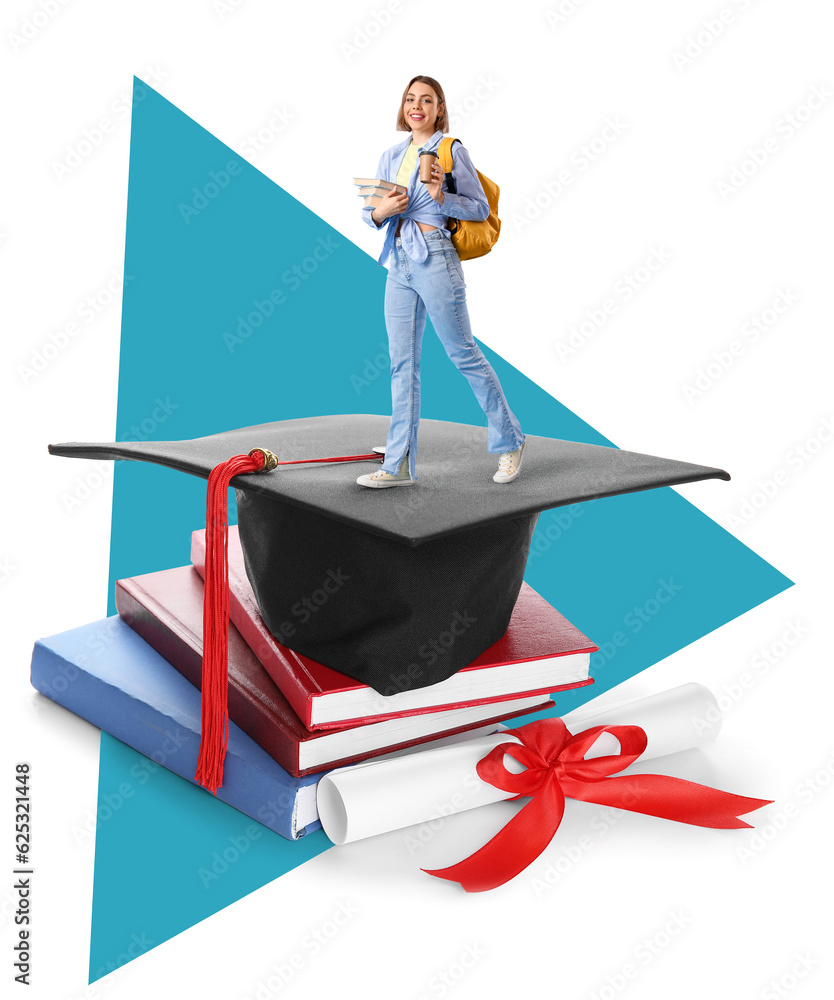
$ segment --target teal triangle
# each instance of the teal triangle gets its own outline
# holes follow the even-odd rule
[[[141,81],[136,80],[131,133],[123,311],[116,439],[182,439],[247,425],[308,415],[348,412],[391,413],[382,300],[386,273],[367,254]],[[558,698],[561,713],[635,674],[786,588],[792,582],[669,488],[546,511],[540,519],[527,571],[527,581],[601,646],[593,661],[594,687]],[[90,966],[91,982],[330,847],[321,832],[293,844],[264,828],[220,879],[206,887],[197,872],[254,822],[162,767],[141,782],[148,761],[114,739],[102,736],[99,824],[97,828]],[[204,482],[147,464],[116,463],[109,582],[188,562],[190,532],[204,521]],[[525,432],[602,444],[611,443],[497,355],[486,349]],[[485,425],[483,414],[429,329],[423,352],[423,416]],[[683,459],[709,462],[709,455],[682,455]],[[122,785],[131,792],[114,808]],[[353,197],[347,177],[344,197]]]

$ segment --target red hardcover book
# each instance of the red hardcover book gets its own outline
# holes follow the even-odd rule
[[[299,776],[328,769],[480,727],[553,705],[551,701],[538,695],[403,718],[393,718],[364,725],[310,732],[301,722],[290,705],[235,627],[229,626],[229,717],[292,775]],[[123,619],[195,686],[200,687],[202,671],[202,635],[203,581],[193,567],[187,566],[116,581],[116,606]]]
[[[473,662],[443,682],[386,697],[338,671],[283,646],[270,633],[263,620],[245,570],[237,526],[228,527],[228,567],[231,619],[306,727],[313,730],[354,725],[475,705],[496,704],[507,699],[544,695],[593,683],[589,676],[590,655],[598,648],[527,584],[523,584],[506,634]],[[192,535],[191,561],[202,576],[205,564],[205,529],[195,530]]]

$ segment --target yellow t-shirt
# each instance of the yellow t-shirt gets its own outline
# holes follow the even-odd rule
[[[420,145],[412,142],[407,148],[397,174],[396,183],[407,188],[415,168],[417,159],[417,155]]]

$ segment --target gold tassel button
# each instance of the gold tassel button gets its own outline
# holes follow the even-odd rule
[[[264,462],[263,467],[260,471],[266,472],[274,470],[278,464],[277,456],[269,450],[264,448],[254,448],[248,454],[253,457],[255,453],[259,453],[263,456]]]

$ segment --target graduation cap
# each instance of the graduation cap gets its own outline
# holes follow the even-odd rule
[[[200,779],[207,788],[221,784],[227,722],[225,711],[228,598],[226,555],[226,487],[235,487],[240,537],[246,570],[265,624],[280,643],[389,695],[438,683],[473,661],[506,632],[521,583],[539,511],[586,500],[712,478],[729,480],[726,471],[612,448],[528,435],[522,474],[510,484],[493,483],[494,457],[487,453],[487,428],[427,419],[419,428],[419,483],[413,489],[369,490],[356,483],[357,474],[382,458],[371,449],[387,437],[389,418],[377,415],[334,415],[279,421],[178,442],[69,443],[49,446],[51,454],[81,458],[144,460],[208,479],[206,593],[204,617],[203,718]]]

